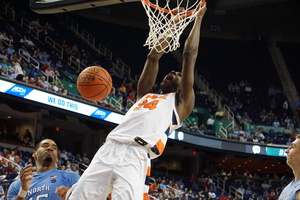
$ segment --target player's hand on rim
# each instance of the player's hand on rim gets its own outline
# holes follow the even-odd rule
[[[185,13],[185,8],[181,7],[180,7],[173,9],[171,12],[171,18],[174,24],[176,24],[187,17],[188,15],[189,14]]]
[[[206,4],[206,2],[202,3],[200,3],[199,7],[196,14],[197,17],[203,17],[207,9]]]

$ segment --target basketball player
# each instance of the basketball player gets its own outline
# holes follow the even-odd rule
[[[300,167],[299,169],[300,161],[300,136],[299,133],[296,137],[295,141],[291,143],[290,147],[286,150],[287,157],[286,161],[288,165],[293,171],[294,176],[294,180],[291,182],[284,188],[279,197],[279,200],[300,200]]]
[[[23,168],[20,173],[20,180],[13,182],[10,186],[8,192],[8,200],[30,200],[47,199],[56,200],[64,198],[69,188],[79,180],[79,176],[76,172],[63,171],[57,170],[58,155],[56,143],[52,140],[46,139],[40,142],[36,147],[33,153],[33,157],[36,163],[36,167],[34,167],[30,164]]]
[[[166,75],[160,85],[162,93],[160,94],[149,93],[155,83],[159,68],[159,60],[164,53],[153,49],[149,53],[142,73],[138,83],[137,94],[138,101],[134,104],[126,114],[122,123],[108,134],[105,144],[98,150],[91,163],[79,180],[69,191],[67,195],[67,199],[72,200],[89,200],[94,199],[101,200],[105,200],[110,192],[113,200],[137,200],[148,199],[148,181],[150,174],[150,160],[162,154],[167,141],[168,135],[174,130],[180,127],[185,118],[189,116],[194,106],[195,97],[193,89],[194,79],[194,67],[198,52],[200,36],[200,28],[202,20],[206,10],[206,4],[198,12],[192,29],[185,43],[183,55],[183,61],[182,72],[178,72],[172,71]]]

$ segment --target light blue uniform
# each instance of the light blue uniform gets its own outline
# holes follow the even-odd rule
[[[55,193],[56,188],[60,186],[65,186],[70,187],[78,181],[80,177],[77,173],[68,171],[63,171],[55,169],[51,170],[49,170],[45,172],[38,173],[32,176],[35,178],[31,181],[31,184],[26,196],[25,200],[42,200],[46,199],[53,200],[61,200],[61,198],[58,198],[58,194]],[[21,186],[20,185],[20,180],[13,182],[10,186],[8,192],[8,200],[14,200],[17,196]]]
[[[284,189],[281,193],[279,197],[279,200],[295,200],[296,198],[296,194],[300,189],[300,184],[299,180],[298,182],[296,182],[293,181],[289,183]]]

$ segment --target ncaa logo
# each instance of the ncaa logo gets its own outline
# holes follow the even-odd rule
[[[21,87],[16,86],[14,87],[10,90],[10,92],[15,93],[20,93],[18,94],[24,96],[26,93],[26,89]]]

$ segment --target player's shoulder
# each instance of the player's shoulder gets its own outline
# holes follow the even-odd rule
[[[65,171],[59,170],[58,169],[59,173],[61,173],[63,177],[70,177],[77,178],[78,177],[79,178],[80,177],[78,173],[71,171]]]
[[[20,180],[18,180],[11,182],[12,183],[8,186],[12,188],[15,187],[19,188],[20,186]]]

